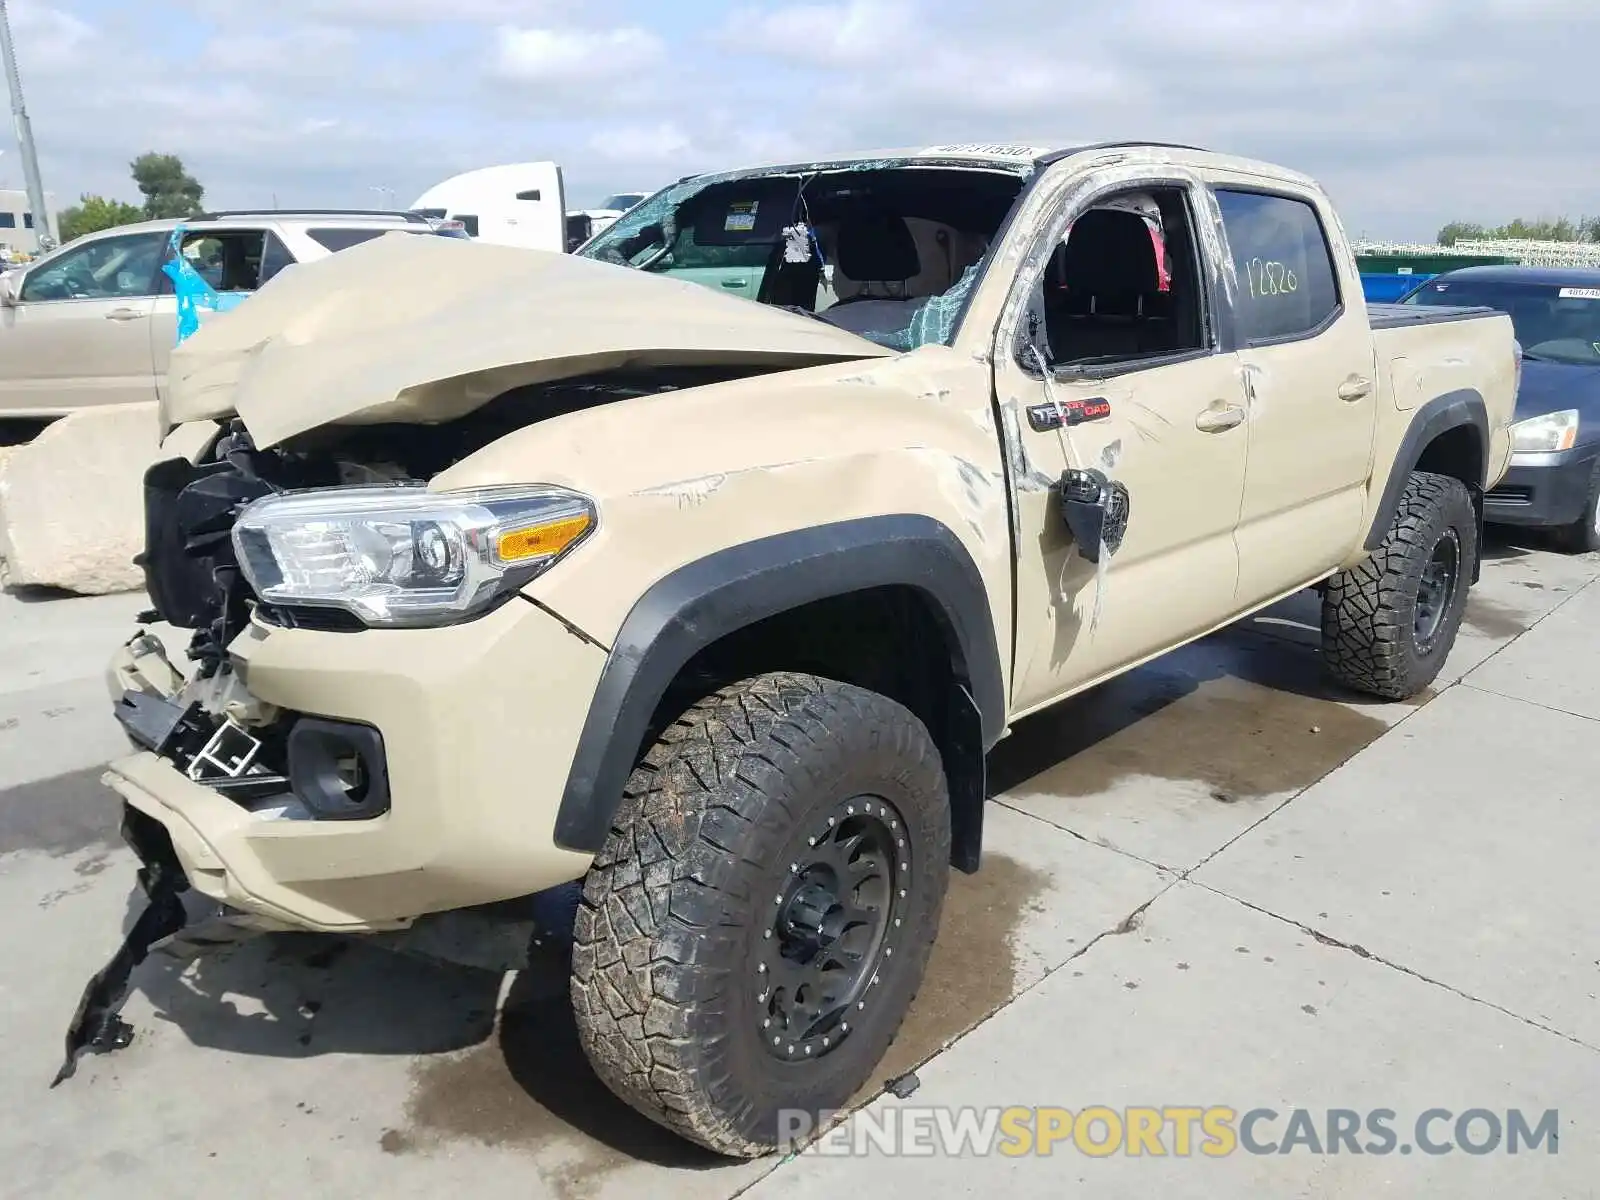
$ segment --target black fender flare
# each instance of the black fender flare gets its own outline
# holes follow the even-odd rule
[[[947,636],[955,679],[976,713],[981,745],[974,747],[982,780],[982,757],[1004,732],[1007,702],[987,587],[969,552],[948,526],[926,516],[905,514],[860,518],[773,535],[727,548],[678,568],[651,586],[631,608],[614,642],[586,717],[557,815],[554,838],[559,847],[594,854],[602,846],[656,709],[678,672],[699,651],[740,628],[811,602],[876,587],[899,585],[913,587],[930,600]]]
[[[1395,454],[1381,499],[1375,510],[1364,548],[1376,552],[1388,533],[1410,475],[1416,468],[1425,448],[1439,436],[1453,429],[1464,427],[1471,429],[1476,436],[1481,466],[1479,478],[1469,483],[1480,509],[1490,451],[1490,431],[1486,405],[1481,394],[1475,389],[1460,389],[1439,396],[1423,404],[1416,410]]]

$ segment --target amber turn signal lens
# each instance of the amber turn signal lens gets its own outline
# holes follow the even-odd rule
[[[590,518],[586,513],[575,516],[502,533],[497,539],[496,554],[502,562],[516,562],[551,556],[560,552],[584,534],[590,526]]]

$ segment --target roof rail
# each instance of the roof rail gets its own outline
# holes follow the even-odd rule
[[[259,208],[203,212],[191,220],[209,220],[272,216],[361,217],[382,217],[399,218],[412,223],[427,223],[427,218],[417,212],[403,210],[315,208],[290,207],[269,209]]]
[[[1155,141],[1112,141],[1062,148],[1040,156],[1035,162],[1039,165],[1046,165],[1077,154],[1090,151],[1139,148],[1140,147],[1185,150],[1203,153],[1210,153],[1206,148],[1187,144]]]

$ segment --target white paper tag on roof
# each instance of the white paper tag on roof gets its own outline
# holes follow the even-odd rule
[[[1600,300],[1600,288],[1572,287],[1561,287],[1557,296],[1562,299],[1577,299]]]

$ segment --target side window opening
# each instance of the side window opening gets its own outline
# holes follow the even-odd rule
[[[306,234],[310,239],[331,252],[337,252],[371,240],[388,231],[384,228],[362,227],[327,227],[306,229]]]
[[[568,213],[565,219],[565,239],[567,252],[572,253],[592,235],[592,219],[585,213]]]
[[[1203,274],[1200,269],[1187,199],[1180,188],[1153,188],[1106,196],[1076,218],[1052,255],[1040,281],[1035,299],[1043,330],[1031,330],[1032,337],[1043,336],[1051,366],[1115,364],[1202,350],[1211,343]]]
[[[417,236],[429,235],[442,236],[460,236],[456,230],[436,230],[426,226],[410,224],[403,226],[375,226],[313,227],[305,230],[306,236],[326,250],[336,253],[394,232]],[[295,261],[285,247],[283,251],[288,263]]]
[[[1235,268],[1237,287],[1235,302],[1242,338],[1247,342],[1283,340],[1309,335],[1323,326],[1342,306],[1328,238],[1313,204],[1283,195],[1224,189],[1215,190]]]
[[[252,292],[260,286],[268,236],[267,230],[193,230],[183,236],[180,251],[201,278],[218,292]],[[173,294],[172,280],[163,273],[161,280],[162,294]]]
[[[152,296],[157,292],[158,265],[165,247],[165,238],[160,232],[101,238],[72,249],[47,264],[29,271],[24,275],[19,301],[26,302],[61,300],[129,298]]]
[[[288,266],[293,264],[295,260],[287,247],[277,235],[269,231],[265,236],[265,245],[260,264],[260,276],[259,282],[262,286]]]

